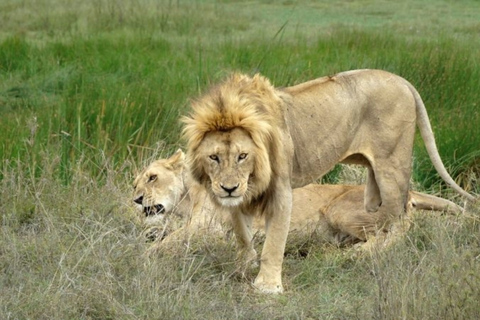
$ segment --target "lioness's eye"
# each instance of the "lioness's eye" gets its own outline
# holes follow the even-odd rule
[[[157,179],[157,175],[151,175],[150,177],[149,175],[148,182],[150,182],[155,181]]]
[[[247,158],[248,154],[246,153],[242,153],[238,156],[238,160],[243,160]]]
[[[210,155],[209,157],[210,159],[218,162],[219,160],[218,156],[216,155]]]

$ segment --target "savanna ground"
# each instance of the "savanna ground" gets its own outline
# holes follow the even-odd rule
[[[480,206],[474,205],[457,217],[423,212],[417,214],[410,232],[389,249],[359,256],[352,248],[337,248],[309,239],[293,238],[288,242],[283,274],[286,293],[279,296],[258,295],[250,288],[256,269],[241,280],[233,276],[234,242],[215,239],[182,256],[146,259],[142,254],[147,247],[130,198],[133,172],[153,159],[166,156],[181,145],[178,117],[188,109],[189,100],[233,70],[264,73],[278,87],[353,68],[382,68],[405,77],[417,87],[427,106],[442,158],[457,182],[470,193],[480,193],[480,2],[472,0],[452,1],[195,1],[101,0],[97,1],[45,0],[31,1],[3,0],[0,4],[0,319],[480,319]],[[437,177],[419,138],[415,145],[412,187],[462,203]],[[337,183],[363,179],[359,171],[337,167],[324,181]]]

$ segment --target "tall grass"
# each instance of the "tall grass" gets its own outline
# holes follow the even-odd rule
[[[312,43],[300,37],[293,44],[278,40],[253,39],[247,42],[227,40],[207,48],[200,42],[186,43],[182,50],[166,39],[118,37],[79,38],[69,43],[53,42],[40,47],[19,36],[9,37],[0,44],[0,63],[9,76],[4,79],[0,95],[4,117],[0,120],[5,133],[1,138],[0,157],[11,160],[25,157],[27,151],[36,155],[47,149],[61,150],[62,158],[61,176],[68,183],[70,168],[80,159],[84,159],[85,168],[102,177],[102,169],[98,164],[102,157],[110,158],[119,168],[126,159],[138,163],[149,157],[154,150],[160,148],[170,151],[178,146],[180,126],[177,118],[186,111],[189,100],[231,70],[241,70],[249,73],[261,72],[279,86],[289,85],[322,75],[355,68],[374,68],[385,69],[404,76],[418,88],[428,109],[441,154],[447,166],[464,187],[479,192],[470,180],[479,174],[478,162],[480,139],[480,116],[477,110],[480,94],[477,89],[480,73],[475,52],[450,40],[426,41],[409,41],[393,35],[340,29],[329,36],[320,36]],[[415,178],[427,188],[439,181],[420,140],[416,145]],[[34,138],[36,144],[26,144]]]

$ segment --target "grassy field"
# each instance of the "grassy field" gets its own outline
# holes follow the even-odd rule
[[[469,192],[480,193],[480,2],[472,0],[452,1],[260,1],[48,0],[29,1],[5,0],[0,3],[0,119],[0,314],[2,319],[452,319],[480,319],[480,208],[475,204],[459,217],[420,212],[407,236],[390,249],[370,255],[358,255],[352,248],[339,249],[307,239],[290,239],[284,265],[285,295],[274,297],[255,294],[248,285],[257,272],[253,270],[246,280],[233,277],[234,243],[213,240],[210,247],[174,258],[146,259],[142,254],[146,247],[130,197],[133,172],[151,160],[166,155],[182,145],[178,117],[188,109],[189,101],[231,71],[262,72],[279,87],[354,68],[380,68],[399,74],[412,82],[421,94],[428,109],[442,159],[456,180]],[[419,137],[415,145],[413,187],[460,201],[438,179]],[[326,179],[336,182],[344,182],[340,166]]]

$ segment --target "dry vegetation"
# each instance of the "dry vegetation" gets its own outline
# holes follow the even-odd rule
[[[242,279],[234,274],[235,247],[232,239],[204,238],[194,243],[191,250],[172,256],[166,255],[147,259],[143,254],[147,247],[134,209],[130,204],[130,188],[127,177],[119,177],[109,169],[107,182],[101,185],[81,172],[75,172],[72,185],[65,186],[53,180],[48,173],[36,179],[20,175],[16,168],[11,168],[2,180],[1,209],[3,213],[0,242],[2,275],[0,279],[3,289],[0,294],[1,313],[8,319],[221,319],[372,319],[476,319],[480,314],[477,302],[480,297],[480,211],[478,206],[469,209],[462,216],[449,216],[419,211],[410,232],[388,249],[370,254],[360,254],[354,248],[337,248],[319,241],[320,237],[291,237],[288,244],[284,267],[285,295],[267,296],[255,293],[249,285],[258,270],[252,270]],[[44,164],[50,170],[59,163],[48,159]]]

